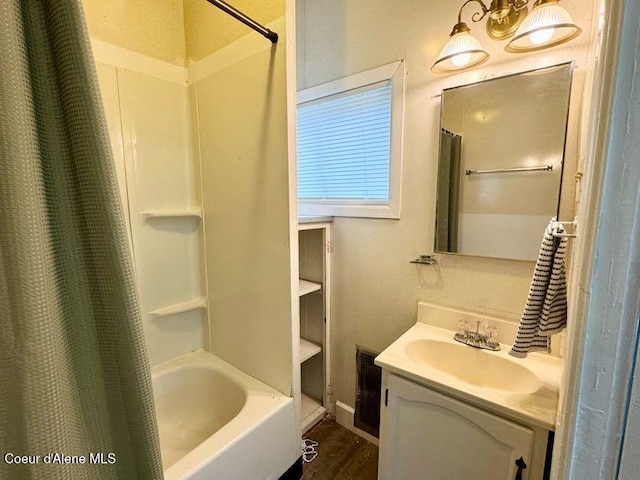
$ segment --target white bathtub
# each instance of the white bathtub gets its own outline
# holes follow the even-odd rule
[[[153,384],[164,470],[165,480],[184,479],[256,480],[277,479],[300,457],[299,441],[296,437],[294,404],[293,400],[209,353],[197,351],[170,361],[152,369]]]

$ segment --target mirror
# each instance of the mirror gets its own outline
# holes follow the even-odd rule
[[[536,260],[543,232],[551,217],[558,215],[573,63],[569,63],[489,80],[474,84],[442,90],[435,252],[524,260]]]

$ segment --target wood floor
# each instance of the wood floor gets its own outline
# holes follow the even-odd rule
[[[303,480],[376,480],[377,476],[378,448],[374,445],[336,423],[334,418],[328,417],[303,436],[319,443],[316,449],[318,455],[312,462],[303,464]]]

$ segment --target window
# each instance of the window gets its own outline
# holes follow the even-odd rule
[[[400,206],[400,186],[404,75],[403,61],[384,66],[298,92],[297,156],[298,160],[298,204],[300,215],[329,215],[359,217],[399,218]]]

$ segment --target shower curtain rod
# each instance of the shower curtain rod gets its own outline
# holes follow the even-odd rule
[[[207,0],[207,1],[256,31],[268,39],[275,44],[278,40],[278,34],[261,25],[232,6],[221,0]]]

